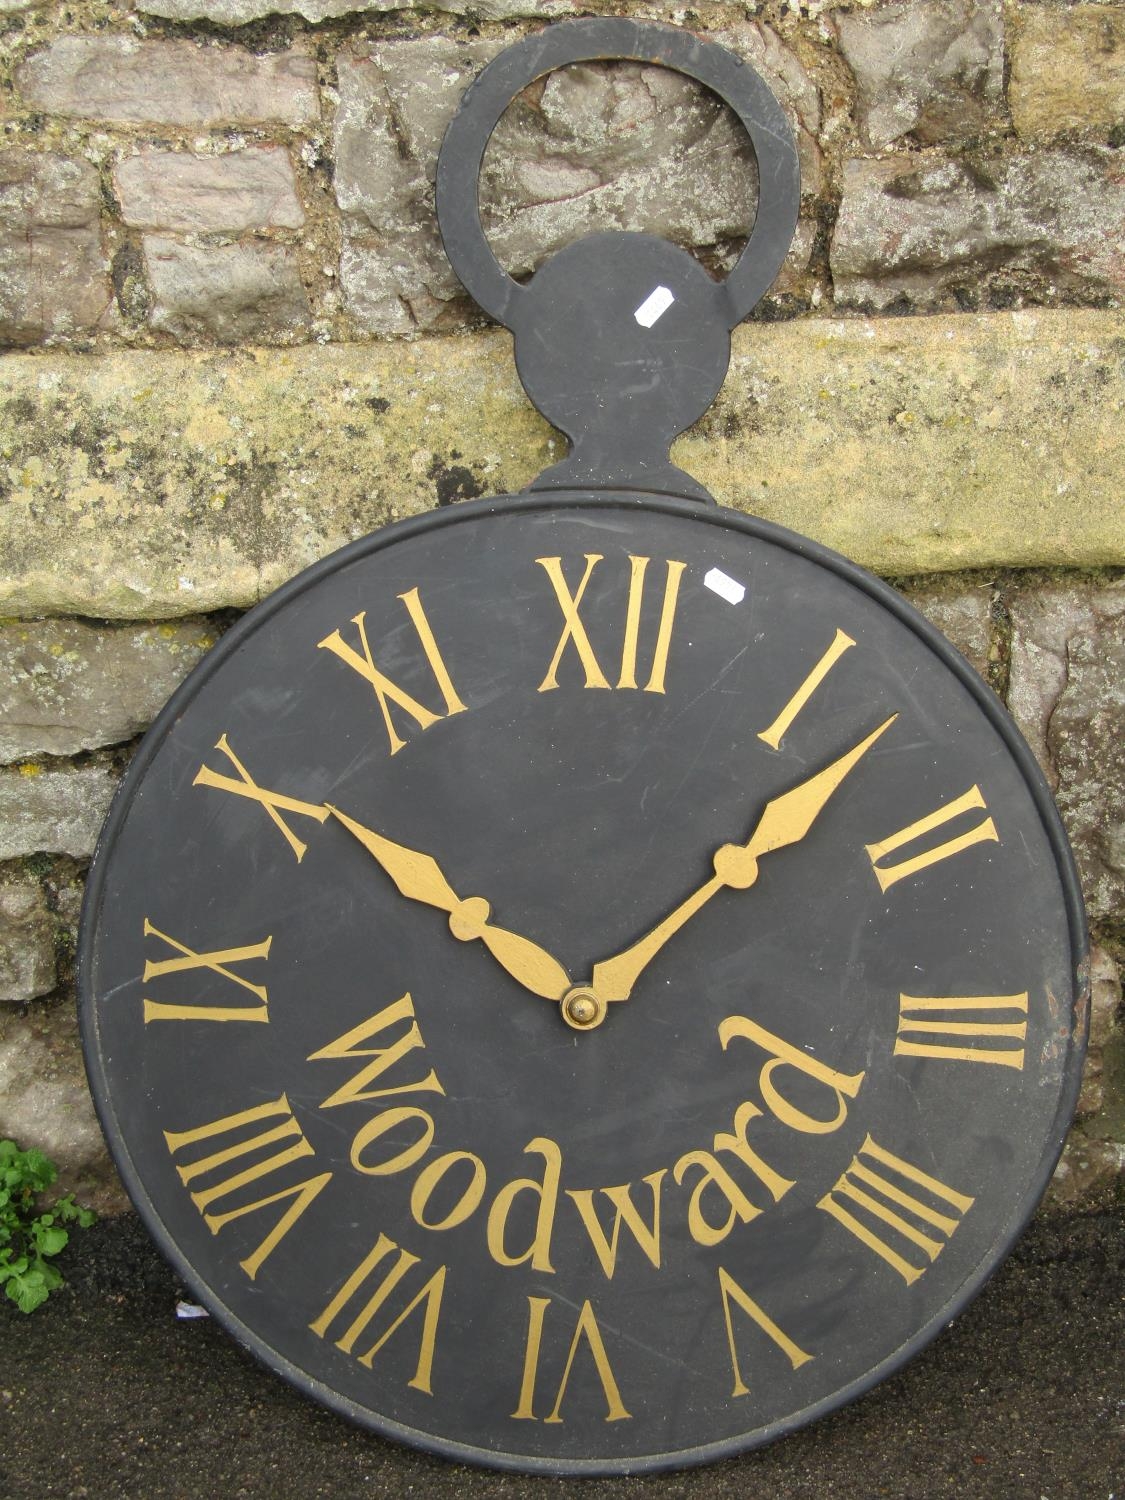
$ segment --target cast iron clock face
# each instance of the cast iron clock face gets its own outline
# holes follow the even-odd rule
[[[923,620],[884,586],[816,545],[737,514],[670,499],[566,495],[475,503],[378,533],[298,577],[233,630],[179,692],[149,735],[113,809],[93,871],[81,953],[84,1028],[94,1093],[122,1173],[151,1230],[211,1312],[273,1368],[320,1400],[384,1433],[461,1459],[566,1472],[613,1472],[699,1462],[771,1439],[854,1396],[904,1361],[963,1305],[1010,1246],[1046,1183],[1074,1100],[1082,1044],[1075,968],[1083,950],[1082,916],[1064,839],[1032,761],[987,688]]]

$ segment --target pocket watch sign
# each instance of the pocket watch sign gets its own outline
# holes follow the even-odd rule
[[[703,1462],[763,1443],[840,1406],[904,1363],[961,1309],[1010,1248],[1046,1185],[1074,1104],[1083,1047],[1085,934],[1076,877],[1060,823],[1032,757],[991,692],[924,619],[879,581],[809,539],[720,507],[667,457],[670,440],[704,412],[725,378],[731,331],[769,286],[788,248],[799,204],[796,154],[783,111],[756,73],[723,49],[667,27],[600,19],[553,26],[500,54],[471,87],[441,149],[436,204],[450,260],[474,298],[511,331],[525,389],[573,446],[522,495],[477,501],[388,527],[303,572],[239,622],[180,689],[151,729],[113,806],[92,868],[80,952],[82,1025],[92,1089],[121,1174],[155,1239],[212,1314],[274,1370],[320,1401],[381,1433],[461,1460],[562,1474],[627,1472]],[[557,253],[522,287],[496,263],[477,216],[477,176],[487,139],[513,95],[553,68],[611,57],[666,65],[712,89],[743,121],[758,159],[760,210],[741,260],[721,284],[676,246],[644,233],[596,234]]]

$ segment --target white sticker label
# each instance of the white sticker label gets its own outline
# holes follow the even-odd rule
[[[716,567],[711,569],[704,578],[704,584],[709,589],[731,604],[738,604],[742,602],[746,592],[745,586],[735,580]]]
[[[675,297],[667,287],[659,284],[635,311],[634,316],[637,323],[646,328],[651,328],[674,303]]]

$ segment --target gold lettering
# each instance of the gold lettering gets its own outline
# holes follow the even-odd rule
[[[392,1175],[411,1167],[421,1159],[433,1141],[435,1129],[433,1118],[425,1110],[412,1106],[398,1106],[381,1111],[359,1129],[353,1139],[349,1159],[357,1171],[374,1176]],[[421,1125],[421,1132],[415,1141],[384,1162],[369,1164],[362,1161],[362,1153],[368,1145],[410,1120],[417,1120]]]
[[[396,728],[389,709],[392,704],[414,719],[420,730],[424,731],[440,719],[466,710],[466,706],[457,694],[420,600],[418,588],[398,596],[406,608],[424,655],[444,700],[445,715],[433,712],[382,672],[374,660],[365,626],[366,611],[359,612],[351,621],[357,628],[361,652],[344,641],[339,628],[317,643],[319,649],[328,649],[369,683],[373,689],[384,721],[392,756],[406,744]]]
[[[846,650],[855,645],[855,641],[842,630],[837,628],[833,641],[790,699],[767,729],[759,733],[758,737],[775,750],[779,749],[782,738],[814,692]]]
[[[418,1257],[401,1248],[384,1234],[380,1234],[374,1247],[345,1282],[324,1311],[309,1327],[321,1338],[350,1301],[359,1293],[388,1255],[397,1252],[397,1257],[385,1272],[382,1279],[334,1344],[349,1355],[408,1272],[420,1263]],[[433,1273],[416,1294],[363,1353],[356,1356],[360,1364],[370,1369],[375,1357],[420,1306],[425,1303],[416,1367],[408,1386],[432,1396],[432,1373],[440,1311],[447,1270],[443,1264]]]
[[[729,1274],[721,1265],[718,1274],[725,1324],[734,1380],[732,1396],[736,1397],[748,1394],[749,1390],[743,1379],[737,1353],[730,1306],[732,1300],[773,1342],[789,1359],[792,1369],[796,1370],[814,1357],[799,1348]]]
[[[984,1046],[971,1039],[1011,1038],[1022,1043],[1026,1035],[1027,1021],[997,1021],[934,1019],[936,1013],[944,1012],[954,1016],[972,1012],[992,1014],[1014,1011],[1026,1016],[1028,1009],[1028,992],[1018,994],[968,997],[915,997],[900,993],[899,1025],[894,1050],[896,1055],[976,1062],[1022,1069],[1024,1065],[1023,1045]],[[915,1040],[919,1036],[946,1036],[954,1041]]]
[[[961,815],[975,809],[986,810],[986,804],[979,787],[975,785],[965,794],[881,841],[865,846],[877,879],[883,891],[903,879],[980,842],[1000,840],[991,816],[979,822],[976,826],[936,847],[892,865],[882,863],[884,857]]]
[[[146,961],[142,981],[147,985],[151,980],[176,973],[203,968],[219,975],[253,995],[258,1003],[224,1006],[155,1002],[147,998],[143,999],[143,1016],[145,1024],[155,1020],[259,1021],[268,1022],[268,996],[266,986],[253,983],[228,966],[256,959],[268,959],[273,936],[256,944],[204,952],[197,952],[161,931],[145,917],[143,927],[144,935],[157,937],[180,957]]]
[[[717,1157],[706,1151],[693,1151],[681,1156],[672,1170],[676,1183],[681,1185],[689,1167],[701,1167],[702,1175],[692,1192],[688,1210],[688,1229],[697,1243],[712,1246],[724,1240],[738,1222],[747,1223],[763,1212],[749,1200]],[[762,1117],[762,1111],[750,1101],[745,1101],[736,1110],[731,1133],[716,1133],[712,1144],[715,1152],[724,1151],[731,1153],[755,1174],[776,1202],[796,1184],[793,1180],[786,1179],[769,1166],[749,1144],[746,1133],[748,1126],[754,1119]],[[707,1187],[715,1187],[731,1207],[723,1224],[715,1225],[704,1215],[702,1204],[703,1195]]]
[[[762,1067],[758,1083],[765,1103],[780,1122],[803,1133],[823,1134],[835,1132],[844,1122],[847,1115],[846,1099],[856,1099],[865,1074],[845,1075],[818,1061],[744,1016],[729,1016],[720,1023],[718,1030],[723,1050],[736,1037],[750,1040],[772,1055],[771,1060]],[[792,1067],[830,1089],[835,1096],[837,1109],[835,1117],[829,1120],[820,1120],[799,1109],[781,1095],[773,1081],[773,1074],[779,1067]]]
[[[223,790],[234,795],[245,797],[259,803],[285,838],[300,863],[308,846],[297,837],[282,816],[282,812],[310,817],[323,824],[330,815],[327,808],[273,791],[266,790],[257,785],[230,745],[227,736],[224,732],[214,747],[225,755],[238,773],[238,779],[214,771],[205,765],[201,766],[194,779],[193,785],[201,785]]]
[[[213,1236],[231,1221],[289,1198],[294,1200],[252,1254],[239,1263],[252,1281],[263,1263],[333,1176],[331,1171],[311,1177],[223,1213],[213,1214],[207,1211],[213,1203],[266,1176],[282,1171],[295,1161],[314,1154],[284,1094],[277,1099],[222,1118],[185,1132],[163,1132],[167,1147],[173,1156],[183,1148],[275,1119],[282,1122],[245,1137],[213,1153],[175,1169],[185,1186],[246,1156],[284,1140],[293,1140],[293,1144],[190,1195]]]
[[[749,1200],[726,1170],[710,1152],[697,1150],[686,1153],[677,1160],[673,1169],[674,1180],[681,1185],[690,1167],[698,1166],[703,1170],[689,1198],[687,1221],[689,1231],[697,1243],[710,1247],[721,1243],[738,1223],[748,1223],[763,1211]],[[708,1187],[715,1187],[730,1207],[726,1220],[720,1224],[713,1224],[703,1211],[703,1196]]]
[[[549,1138],[532,1139],[524,1149],[524,1154],[535,1152],[544,1157],[544,1171],[542,1182],[530,1178],[513,1179],[498,1192],[489,1212],[487,1224],[487,1246],[496,1264],[511,1267],[528,1263],[537,1271],[551,1273],[554,1269],[550,1260],[550,1246],[561,1174],[562,1154],[558,1144]],[[516,1199],[523,1194],[530,1194],[539,1200],[535,1232],[528,1248],[520,1254],[510,1254],[506,1246],[506,1230],[509,1217]]]
[[[309,1055],[308,1060],[334,1060],[352,1058],[373,1058],[370,1062],[326,1099],[319,1107],[326,1109],[346,1103],[363,1101],[411,1092],[431,1092],[444,1095],[444,1090],[432,1068],[426,1077],[416,1082],[370,1089],[370,1084],[401,1062],[412,1050],[425,1048],[417,1022],[411,997],[408,993],[325,1047]],[[360,1046],[401,1021],[411,1023],[394,1043],[382,1048]]]
[[[897,1249],[882,1236],[883,1232],[860,1220],[838,1200],[844,1196],[922,1253],[933,1263],[975,1199],[958,1192],[908,1162],[877,1145],[869,1134],[849,1166],[817,1206],[833,1216],[854,1236],[896,1270],[908,1284],[915,1282],[926,1268],[908,1259],[909,1249],[902,1245]],[[955,1212],[955,1217],[905,1190],[881,1172],[861,1161],[864,1156],[918,1187]],[[887,1205],[894,1203],[917,1220],[942,1235],[942,1239],[933,1238]],[[881,1195],[877,1199],[868,1188]]]
[[[645,1177],[643,1181],[650,1188],[653,1205],[650,1225],[644,1222],[631,1198],[631,1184],[600,1189],[615,1210],[611,1235],[607,1238],[594,1209],[594,1192],[589,1190],[567,1190],[567,1195],[574,1201],[606,1277],[612,1279],[616,1266],[621,1227],[624,1222],[653,1267],[660,1268],[660,1200],[661,1184],[667,1169],[662,1169]]]
[[[561,1412],[577,1351],[583,1338],[592,1357],[606,1402],[607,1410],[605,1422],[629,1419],[631,1415],[625,1408],[590,1301],[582,1303],[554,1404],[549,1415],[542,1419],[547,1424],[562,1424]],[[513,1419],[536,1421],[534,1402],[546,1312],[552,1299],[528,1296],[529,1312],[528,1329],[518,1406],[512,1414]]]
[[[424,1168],[416,1180],[411,1195],[411,1212],[419,1226],[434,1231],[448,1230],[466,1221],[480,1204],[485,1191],[486,1175],[484,1164],[478,1156],[466,1151],[453,1151],[438,1157]],[[469,1162],[471,1170],[471,1178],[461,1197],[442,1219],[436,1221],[426,1220],[425,1213],[431,1196],[446,1173],[459,1161]]]

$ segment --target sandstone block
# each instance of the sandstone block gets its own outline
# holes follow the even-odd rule
[[[1125,5],[1077,4],[1060,11],[1052,8],[1022,7],[1011,48],[1010,108],[1017,133],[1027,139],[1045,138],[1064,132],[1088,132],[1103,137],[1125,121]]]
[[[0,1119],[4,1133],[24,1149],[36,1147],[46,1152],[60,1167],[59,1190],[77,1192],[83,1202],[103,1212],[121,1212],[129,1206],[108,1156],[86,1082],[74,1006],[65,1005],[50,1008],[36,1007],[24,1018],[11,1009],[0,1011]]]
[[[952,305],[954,296],[975,306],[990,284],[1025,287],[1044,297],[1058,291],[1080,296],[1117,297],[1125,290],[1125,263],[1118,250],[1125,237],[1125,184],[1114,152],[1089,147],[1082,152],[1049,151],[972,164],[934,157],[890,160],[853,160],[845,165],[843,197],[831,247],[831,265],[838,304],[881,309],[903,300],[916,310]]]
[[[1004,43],[1002,6],[999,0],[910,0],[867,14],[843,15],[837,22],[841,50],[857,78],[859,122],[868,144],[879,149],[910,133],[923,144],[974,136],[996,122],[1003,105]]]
[[[118,779],[109,768],[97,764],[46,769],[32,763],[13,769],[0,769],[0,859],[18,858],[40,852],[67,854],[78,858],[91,856]]]
[[[118,162],[113,175],[125,222],[138,228],[181,232],[243,232],[264,228],[301,228],[305,217],[297,195],[292,164],[288,152],[282,147],[249,148],[216,157],[142,147],[139,152]]]
[[[296,252],[289,247],[266,244],[243,244],[212,246],[189,245],[162,235],[149,234],[144,237],[144,256],[153,298],[149,321],[154,328],[188,338],[203,336],[224,344],[248,342],[283,342],[304,336],[311,318],[307,296],[299,275]]]
[[[60,756],[125,742],[146,728],[166,699],[215,638],[203,621],[131,628],[97,628],[72,620],[0,624],[0,762],[45,755]]]
[[[0,344],[31,344],[54,335],[89,330],[104,316],[111,301],[107,261],[101,245],[98,178],[92,166],[81,160],[14,149],[0,152]]]
[[[1009,706],[1051,782],[1073,847],[1091,919],[1113,918],[1125,902],[1125,760],[1120,749],[1125,740],[1125,579],[1106,586],[1053,585],[1020,591],[1010,602],[1013,629]]]
[[[514,274],[526,274],[563,245],[599,229],[651,231],[707,253],[718,266],[732,261],[734,243],[752,224],[757,172],[740,128],[712,96],[668,69],[622,64],[581,66],[557,72],[514,104],[501,121],[486,151],[481,186],[482,217],[500,261]],[[358,47],[338,58],[340,101],[336,124],[336,195],[346,223],[340,278],[353,315],[375,333],[453,326],[472,316],[441,248],[432,214],[432,185],[440,141],[465,87],[500,48],[500,42],[427,37]],[[740,46],[770,74],[783,99],[793,99],[794,120],[816,126],[818,106],[815,89],[798,60],[766,28],[749,26],[718,38]],[[819,157],[811,133],[801,128],[809,185],[815,188]],[[812,242],[805,236],[791,255],[798,268],[807,262]]]
[[[245,51],[180,41],[146,40],[120,35],[70,35],[59,37],[18,69],[18,86],[29,105],[59,115],[120,122],[156,122],[191,126],[276,120],[297,127],[316,119],[318,108],[315,61],[310,57],[292,50],[257,57]]]
[[[25,1002],[48,993],[56,987],[56,975],[53,924],[41,889],[37,884],[23,883],[0,888],[0,1001]]]
[[[297,14],[314,23],[352,14],[410,11],[418,9],[486,20],[503,20],[521,17],[551,18],[571,14],[578,8],[572,0],[442,0],[436,4],[429,0],[138,0],[137,9],[143,12],[179,21],[205,19],[221,25],[238,26],[267,16]]]
[[[132,351],[97,357],[10,355],[0,368],[0,474],[11,488],[0,514],[0,613],[151,620],[250,604],[309,562],[397,517],[421,513],[474,486],[480,494],[516,492],[564,452],[563,442],[532,409],[515,378],[509,335],[493,332],[404,343],[221,352]],[[904,576],[999,566],[1098,566],[1124,562],[1120,499],[1125,480],[1125,435],[1115,349],[1125,330],[1120,313],[1073,311],[949,317],[788,321],[736,329],[730,375],[714,409],[673,447],[673,460],[698,477],[722,503],[789,525],[880,571]]]

